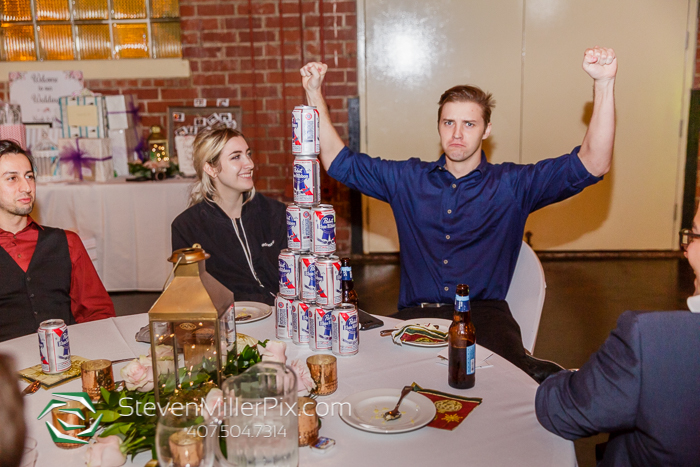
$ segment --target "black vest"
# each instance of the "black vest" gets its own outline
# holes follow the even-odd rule
[[[0,247],[0,342],[36,332],[41,322],[50,319],[63,319],[67,325],[76,324],[72,314],[70,292],[72,267],[66,234],[63,230],[47,227],[39,230],[37,245],[26,273],[4,249]]]

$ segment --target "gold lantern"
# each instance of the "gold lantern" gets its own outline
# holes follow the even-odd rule
[[[151,127],[149,136],[147,140],[149,156],[151,160],[161,163],[169,162],[168,139],[161,131],[161,127],[156,125]]]
[[[172,280],[149,311],[149,322],[155,398],[158,404],[162,397],[197,384],[206,379],[210,379],[221,385],[223,370],[230,353],[235,358],[236,347],[235,315],[233,293],[205,271],[205,260],[211,256],[196,243],[192,248],[181,249],[174,252],[168,260],[174,264]]]

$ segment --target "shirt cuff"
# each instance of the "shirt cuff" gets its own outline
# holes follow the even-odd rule
[[[576,146],[570,154],[572,171],[576,178],[573,184],[574,187],[579,187],[583,188],[591,185],[603,180],[603,176],[598,177],[591,174],[584,165],[579,156],[580,146]]]

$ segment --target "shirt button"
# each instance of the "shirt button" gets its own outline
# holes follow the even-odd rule
[[[28,282],[32,280],[30,279],[32,278],[28,277],[26,279]]]
[[[450,239],[450,235],[446,235],[446,239],[450,240],[448,239]]]
[[[444,287],[444,290],[447,291],[449,290],[449,287]]]
[[[452,212],[451,208],[450,210],[449,208],[447,211],[448,214],[451,214]]]
[[[444,265],[445,264],[448,264],[448,260],[444,259],[446,260],[443,260]]]
[[[456,188],[456,184],[452,184],[452,187],[453,189]]]
[[[32,294],[31,293],[30,298],[34,298],[35,296],[36,295]]]
[[[21,258],[23,256],[20,254],[18,254],[18,258]]]

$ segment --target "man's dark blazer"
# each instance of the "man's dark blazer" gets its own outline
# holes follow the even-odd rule
[[[633,312],[627,311],[619,319],[617,325],[603,345],[578,372],[559,372],[545,380],[538,389],[536,396],[536,413],[539,421],[546,429],[567,439],[575,439],[600,433],[611,433],[601,466],[700,466],[700,314],[683,311],[661,312]]]

